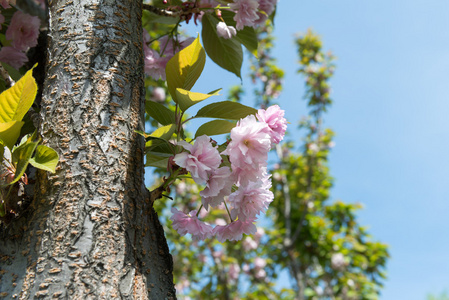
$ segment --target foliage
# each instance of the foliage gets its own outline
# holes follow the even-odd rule
[[[194,299],[328,299],[377,299],[385,276],[384,268],[389,255],[386,245],[372,240],[365,227],[358,225],[356,214],[362,205],[345,203],[341,201],[329,201],[332,182],[327,164],[328,156],[333,144],[332,140],[334,133],[329,129],[322,129],[322,116],[331,103],[329,82],[334,70],[333,57],[322,53],[320,39],[310,31],[296,39],[300,61],[300,71],[306,78],[306,97],[310,111],[310,116],[301,120],[300,128],[305,134],[301,152],[295,154],[293,141],[276,148],[279,162],[273,166],[273,190],[275,199],[267,213],[267,218],[262,222],[263,226],[254,237],[248,236],[240,242],[220,243],[214,240],[196,241],[181,237],[165,222],[165,228],[175,262],[175,280],[179,296]],[[267,106],[280,91],[283,73],[276,65],[270,54],[270,47],[264,47],[259,54],[259,60],[253,60],[251,77],[259,88],[255,93],[257,103]],[[194,204],[199,198],[198,191],[202,188],[191,182],[177,182],[175,195],[172,203],[158,204],[161,210],[167,212],[171,206],[182,207],[188,211],[194,208]],[[226,214],[215,212],[203,217],[210,222],[220,223],[221,218],[226,218]],[[272,45],[272,36],[266,33],[272,27],[268,26],[268,30],[261,33],[260,44]],[[291,287],[283,282],[280,289],[276,283],[284,272],[290,273]],[[232,91],[232,98],[238,100],[244,91],[237,89]],[[269,84],[267,78],[274,79]]]
[[[430,294],[427,296],[427,300],[449,300],[449,296],[446,291],[445,291],[440,294],[441,295],[436,295]]]
[[[175,273],[179,294],[198,299],[222,298],[227,299],[316,299],[321,298],[344,299],[376,299],[381,288],[388,252],[386,245],[372,240],[366,229],[357,223],[356,212],[362,206],[335,201],[329,204],[332,181],[327,164],[333,133],[330,129],[323,129],[323,114],[331,104],[329,81],[334,72],[333,57],[323,53],[321,39],[310,31],[296,39],[300,65],[299,72],[306,77],[306,97],[310,111],[309,116],[301,121],[300,129],[305,133],[301,152],[295,152],[295,142],[275,146],[279,161],[272,167],[273,181],[272,190],[275,200],[266,218],[259,222],[266,228],[258,230],[254,237],[247,236],[240,242],[220,243],[216,240],[194,241],[178,234],[169,226],[168,213],[173,206],[185,211],[197,210],[200,188],[184,168],[174,162],[176,155],[185,152],[187,141],[193,141],[204,135],[229,134],[240,119],[256,114],[257,110],[239,103],[244,91],[241,87],[232,89],[229,101],[222,101],[201,106],[201,102],[219,93],[219,88],[205,94],[192,90],[203,70],[207,55],[218,65],[240,78],[245,48],[248,52],[252,63],[250,76],[255,84],[256,103],[264,108],[268,107],[282,90],[283,71],[278,67],[270,52],[273,45],[272,24],[276,0],[270,1],[272,7],[258,10],[261,27],[253,20],[243,26],[236,10],[230,8],[236,3],[228,0],[210,1],[169,1],[155,0],[144,6],[146,10],[143,17],[144,35],[145,72],[153,77],[144,79],[147,88],[145,108],[150,133],[140,132],[145,138],[146,166],[157,167],[157,173],[166,175],[157,181],[160,194],[170,198],[170,186],[174,184],[176,192],[172,201],[158,201],[154,204],[164,215],[163,223],[175,260]],[[30,164],[36,168],[55,173],[59,157],[56,151],[40,143],[39,133],[24,132],[24,119],[36,97],[37,86],[30,70],[13,86],[0,94],[0,157],[2,161],[0,216],[5,220],[14,216],[25,197],[24,186],[28,183],[27,168]],[[26,52],[37,44],[38,28],[28,28],[23,24],[16,28],[18,33],[29,29],[29,40],[8,40],[2,30],[2,51],[14,48],[18,59],[7,58],[12,67],[3,64],[1,86],[4,91],[11,78],[25,73]],[[219,210],[212,210],[207,214],[199,208],[195,217],[221,227],[231,217],[227,206]],[[196,23],[201,18],[203,48],[199,38],[183,40],[180,24],[192,20]],[[233,164],[222,151],[228,146],[229,140],[219,146],[212,140],[210,147],[221,151],[221,166],[229,167]],[[188,121],[201,118],[213,119],[201,125],[195,133],[190,133],[185,127]],[[240,28],[227,39],[218,31],[218,24],[223,22],[228,27]],[[287,271],[294,285],[278,288],[276,280]],[[8,23],[21,13],[14,6],[4,14]],[[186,112],[194,105],[200,108],[192,117]],[[27,16],[34,24],[39,24],[37,17]],[[239,188],[239,184],[232,186],[233,192]],[[7,30],[13,30],[11,23]]]
[[[21,130],[24,124],[23,119],[33,103],[37,92],[37,86],[32,74],[32,68],[13,86],[0,94],[0,156],[2,173],[0,179],[0,217],[7,217],[7,214],[15,215],[17,205],[24,193],[24,185],[28,184],[28,180],[25,172],[29,163],[36,168],[48,171],[54,173],[59,157],[57,153],[52,148],[39,144],[40,140],[35,133],[21,136]],[[16,145],[18,140],[21,141]]]

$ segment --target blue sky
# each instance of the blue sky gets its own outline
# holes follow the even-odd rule
[[[277,39],[274,53],[280,65],[286,72],[284,91],[278,101],[287,112],[294,138],[300,138],[294,130],[297,120],[307,113],[303,99],[304,81],[297,73],[297,54],[293,42],[294,34],[311,28],[322,37],[325,49],[331,50],[336,57],[337,72],[331,82],[334,103],[326,116],[326,124],[336,132],[336,145],[330,157],[331,174],[336,178],[331,198],[351,202],[362,202],[365,208],[359,215],[360,223],[368,226],[373,237],[390,245],[391,258],[387,266],[388,279],[380,299],[387,300],[407,299],[412,300],[425,299],[428,293],[438,294],[449,289],[449,180],[449,162],[447,155],[449,148],[449,101],[448,97],[449,75],[449,1],[423,0],[378,0],[374,1],[346,0],[279,0],[275,32]],[[241,81],[234,76],[214,66],[209,60],[204,74],[215,74],[203,80],[194,88],[199,92],[207,92],[218,87],[226,88]],[[250,87],[249,78],[244,78],[243,85]]]

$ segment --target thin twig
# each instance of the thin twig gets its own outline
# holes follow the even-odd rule
[[[5,80],[7,89],[8,88],[11,87],[15,84],[15,81],[11,78],[9,74],[4,67],[0,64],[0,76]]]
[[[161,8],[156,7],[148,4],[143,4],[143,9],[144,9],[158,15],[162,16],[171,17],[175,17],[175,18],[180,16],[181,12],[175,12]]]

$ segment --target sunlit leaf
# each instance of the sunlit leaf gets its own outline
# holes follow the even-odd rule
[[[172,98],[176,99],[176,89],[181,88],[187,90],[191,89],[201,74],[205,64],[205,59],[206,57],[205,52],[199,41],[199,37],[197,37],[192,44],[179,52],[172,58],[169,61],[166,66],[166,75],[168,88]]]
[[[57,152],[53,149],[44,145],[38,145],[36,148],[35,156],[30,159],[30,162],[34,167],[54,173],[59,159],[59,156]]]
[[[159,138],[165,140],[169,140],[172,136],[175,131],[176,127],[175,123],[158,128],[152,133],[147,136],[150,137]]]
[[[190,107],[212,96],[212,94],[204,94],[200,93],[192,92],[179,88],[177,88],[176,91],[176,98],[180,108],[183,111],[185,111]]]
[[[15,120],[17,121],[21,121],[33,103],[37,92],[37,85],[32,75],[32,68],[12,87],[0,94],[0,122],[3,123]]]
[[[24,123],[25,122],[13,120],[15,121],[10,121],[6,123],[0,123],[0,138],[8,148],[12,149],[18,138],[20,134],[21,129]]]

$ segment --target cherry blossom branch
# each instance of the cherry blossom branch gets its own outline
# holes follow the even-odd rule
[[[289,188],[287,179],[284,173],[281,175],[282,191],[284,199],[284,214],[286,230],[285,234],[284,245],[287,248],[291,247],[292,243],[291,236],[291,201]],[[280,170],[283,166],[284,157],[282,147],[278,144],[276,147],[276,151],[280,161]]]
[[[173,17],[175,18],[180,16],[180,12],[174,12],[170,10],[165,9],[156,7],[152,5],[147,4],[143,4],[143,9],[158,15],[168,17]]]
[[[290,267],[292,274],[295,279],[297,286],[297,299],[299,300],[303,300],[305,299],[303,291],[305,290],[304,282],[303,278],[303,274],[300,269],[300,266],[298,266],[297,259],[294,254],[291,250],[288,250],[287,252],[290,258]]]

